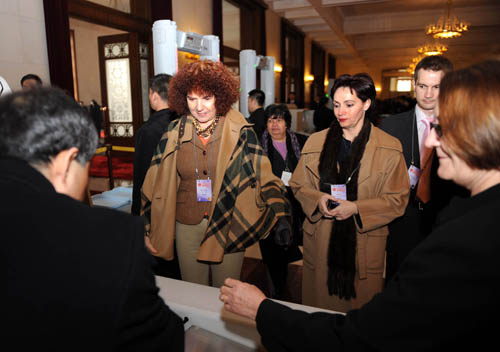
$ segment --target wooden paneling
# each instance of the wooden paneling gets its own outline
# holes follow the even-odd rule
[[[44,10],[47,47],[49,66],[51,84],[59,87],[66,91],[72,96],[74,96],[72,69],[69,25],[67,0],[43,0]]]
[[[151,21],[122,12],[117,10],[90,2],[81,0],[67,0],[68,8],[68,15],[90,22],[119,29],[130,32],[140,32],[147,33],[151,31],[152,25]]]

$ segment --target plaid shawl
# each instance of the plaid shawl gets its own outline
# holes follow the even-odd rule
[[[231,253],[243,251],[259,240],[267,236],[276,223],[279,217],[290,216],[290,206],[284,195],[285,191],[283,183],[272,174],[271,166],[269,161],[258,141],[257,135],[251,127],[240,129],[239,137],[233,151],[228,165],[225,171],[216,201],[212,206],[213,211],[210,215],[209,222],[205,236],[202,242],[198,259],[210,261],[221,261],[224,253]],[[192,124],[190,120],[184,117],[169,126],[169,130],[162,138],[152,159],[151,167],[160,166],[167,142],[169,137],[179,133],[178,142],[184,132],[185,124]],[[150,229],[151,209],[151,202],[144,196],[143,201],[143,213],[146,219],[146,229]],[[218,260],[209,259],[215,256]]]

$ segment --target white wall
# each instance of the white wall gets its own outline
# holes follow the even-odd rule
[[[20,80],[22,76],[28,73],[34,73],[41,77],[44,84],[50,84],[44,17],[43,4],[42,0],[0,0],[0,75],[6,79],[12,90],[16,90],[20,89]]]
[[[202,0],[172,0],[172,16],[177,25],[177,29],[186,32],[194,32],[203,35],[208,35],[212,34],[212,1]]]

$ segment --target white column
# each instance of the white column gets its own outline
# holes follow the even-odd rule
[[[158,20],[153,23],[153,43],[154,65],[154,74],[166,73],[167,74],[173,75],[178,71],[177,50],[177,29],[176,22],[168,20]]]
[[[218,36],[212,35],[204,35],[202,42],[202,50],[200,56],[200,60],[210,60],[214,62],[219,62],[220,60],[219,45],[220,41]]]
[[[275,61],[274,57],[266,56],[267,62],[267,67],[260,70],[261,84],[261,90],[265,93],[265,97],[264,108],[269,105],[274,104],[275,100],[275,92],[274,69],[274,65]]]
[[[242,50],[240,53],[240,111],[245,117],[249,118],[248,103],[248,93],[252,90],[256,88],[256,67],[257,61],[256,52],[253,50],[247,49],[249,50]]]

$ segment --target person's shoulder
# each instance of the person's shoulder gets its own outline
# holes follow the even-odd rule
[[[409,119],[411,119],[414,115],[414,108],[410,109],[410,110],[403,112],[397,114],[389,115],[383,118],[379,126],[383,129],[386,127],[398,126],[407,124]]]
[[[386,149],[391,149],[402,153],[402,147],[401,143],[399,139],[391,135],[385,131],[377,127],[372,125],[372,133],[370,137],[375,143],[377,147],[385,148]]]
[[[301,148],[304,146],[307,141],[309,137],[310,136],[299,132],[295,132],[297,139]]]

